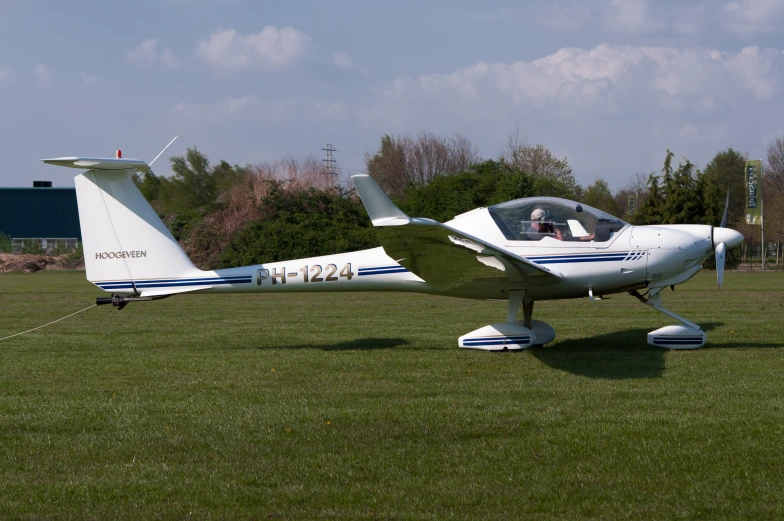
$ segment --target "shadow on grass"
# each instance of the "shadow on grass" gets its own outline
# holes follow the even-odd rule
[[[633,329],[585,338],[562,341],[549,347],[530,349],[530,353],[548,366],[574,374],[594,378],[617,379],[657,378],[662,376],[665,366],[665,349],[651,346],[647,344],[648,329]],[[700,325],[707,333],[723,323],[705,323]]]
[[[341,351],[364,350],[374,350],[394,348],[409,345],[407,340],[399,338],[364,338],[331,344],[303,344],[287,345],[265,346],[258,346],[257,349],[319,349],[325,351]]]

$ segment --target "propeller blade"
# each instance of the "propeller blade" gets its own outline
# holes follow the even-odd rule
[[[726,245],[723,243],[719,243],[715,249],[715,256],[717,276],[719,288],[721,289],[723,282],[724,270],[726,251]]]
[[[729,190],[728,189],[727,193],[723,215],[720,227],[722,228],[726,228],[727,224],[728,216],[729,194]]]

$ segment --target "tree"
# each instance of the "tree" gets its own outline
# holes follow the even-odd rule
[[[618,212],[617,216],[629,221],[630,217],[628,214],[629,198],[632,194],[637,196],[637,209],[647,195],[647,184],[648,176],[640,172],[637,172],[631,176],[627,184],[614,195],[613,199]]]
[[[577,183],[567,158],[559,159],[548,148],[541,144],[529,145],[518,129],[507,136],[507,147],[502,157],[511,167],[531,175],[535,181],[537,195],[562,197],[580,200],[583,195],[582,187]]]
[[[450,220],[457,215],[480,207],[484,207],[510,200],[534,195],[533,181],[530,176],[512,168],[503,161],[488,160],[472,166],[467,172],[458,174],[437,176],[424,186],[412,185],[407,192],[405,200],[400,203],[401,209],[411,216],[431,218],[443,222]]]
[[[695,196],[696,192],[696,180],[694,176],[694,166],[686,157],[681,161],[677,170],[673,172],[670,165],[673,153],[668,150],[665,166],[666,172],[663,180],[665,191],[663,222],[670,224],[693,224],[702,221],[702,201],[699,195]]]
[[[156,176],[153,172],[148,170],[141,175],[134,173],[132,177],[135,183],[145,198],[150,202],[157,202],[160,197],[161,188],[167,180],[165,177]]]
[[[723,213],[726,197],[726,193],[722,194],[721,190],[713,176],[708,175],[703,172],[698,172],[695,185],[695,199],[700,202],[701,210],[701,216],[694,222],[715,226],[719,226],[723,217]]]
[[[321,190],[314,188],[303,190],[286,190],[284,181],[270,181],[269,190],[262,199],[260,213],[266,218],[249,223],[234,236],[221,256],[218,263],[220,267],[254,264],[321,255],[325,251],[338,253],[376,247],[379,243],[367,214],[358,197],[349,197],[346,192],[336,188]]]
[[[745,166],[746,158],[732,148],[720,152],[707,164],[704,170],[704,174],[710,176],[718,187],[721,197],[722,208],[728,189],[730,194],[730,199],[728,217],[728,225],[734,225],[744,219],[746,199],[745,192]]]
[[[586,204],[594,207],[612,215],[617,215],[618,211],[611,191],[607,182],[599,178],[585,189],[585,194],[582,200]]]
[[[224,161],[212,168],[206,155],[200,152],[195,148],[188,148],[185,155],[172,157],[170,161],[174,174],[162,187],[160,194],[162,208],[169,213],[176,213],[190,210],[207,209],[217,201],[219,194],[227,189],[247,173],[247,169],[230,165]]]
[[[765,226],[766,238],[776,243],[776,260],[778,265],[780,261],[782,244],[782,240],[784,240],[784,192],[780,192],[765,196]]]
[[[767,151],[767,163],[765,171],[763,194],[764,199],[765,225],[766,236],[776,241],[776,254],[777,264],[779,264],[781,255],[781,243],[784,238],[784,137],[778,137],[769,144]]]
[[[388,135],[383,135],[380,148],[374,155],[366,154],[365,159],[367,172],[390,197],[397,198],[403,197],[409,181],[407,172],[406,155],[402,145],[399,141]]]
[[[661,224],[663,222],[664,210],[664,201],[663,192],[659,186],[657,177],[653,173],[649,175],[647,189],[648,195],[639,206],[637,214],[632,219],[633,223],[639,225]]]
[[[765,183],[764,190],[771,195],[784,194],[784,137],[779,137],[771,141],[767,149],[767,165],[765,171]]]
[[[397,136],[383,135],[380,148],[375,154],[367,154],[365,158],[367,171],[391,197],[399,199],[404,199],[407,187],[411,184],[422,186],[441,175],[451,175],[465,171],[472,165],[479,161],[478,150],[466,137],[458,134],[453,137],[440,137],[428,132],[421,132],[415,136],[405,135]]]

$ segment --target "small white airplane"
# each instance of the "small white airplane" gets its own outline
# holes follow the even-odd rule
[[[41,161],[50,164],[87,170],[75,177],[87,279],[112,296],[95,301],[122,308],[130,302],[155,300],[182,293],[376,291],[403,291],[465,298],[509,301],[506,321],[482,327],[459,337],[459,347],[486,350],[518,350],[552,342],[556,335],[554,327],[532,318],[535,301],[588,297],[593,300],[609,294],[628,292],[645,304],[680,322],[648,333],[648,344],[669,349],[695,349],[704,345],[708,336],[698,325],[662,307],[662,290],[690,280],[712,254],[716,257],[718,284],[722,284],[726,249],[738,247],[744,239],[739,232],[726,228],[727,208],[721,226],[693,225],[634,226],[592,207],[572,201],[549,197],[525,198],[467,212],[444,224],[427,218],[411,218],[398,209],[369,175],[354,175],[352,179],[383,246],[367,250],[205,272],[195,267],[132,181],[132,174],[151,169],[144,161],[131,159],[65,157]],[[517,319],[522,307],[522,320]]]

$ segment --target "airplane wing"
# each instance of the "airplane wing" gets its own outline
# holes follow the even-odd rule
[[[521,288],[556,283],[562,280],[562,276],[551,269],[537,264],[431,219],[411,218],[395,206],[373,179],[366,175],[356,175],[352,178],[362,201],[375,227],[379,238],[387,254],[437,290],[448,290],[475,282],[491,279],[505,279]]]

